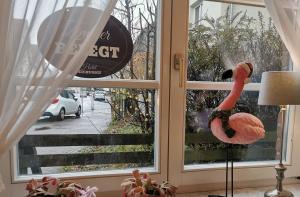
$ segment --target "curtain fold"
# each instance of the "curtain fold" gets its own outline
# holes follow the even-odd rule
[[[26,132],[31,125],[40,117],[42,113],[49,104],[51,99],[56,97],[59,93],[68,83],[78,71],[88,55],[88,53],[98,38],[104,27],[115,5],[117,0],[55,0],[51,1],[47,0],[5,0],[1,2],[0,11],[0,45],[1,49],[0,60],[0,157],[14,145]],[[0,191],[4,188],[0,177]]]
[[[299,11],[300,7],[300,0],[265,0],[266,7],[270,14],[274,24],[279,34],[290,54],[291,58],[293,62],[294,69],[299,70],[300,68],[300,47],[299,43],[300,37],[300,15]]]

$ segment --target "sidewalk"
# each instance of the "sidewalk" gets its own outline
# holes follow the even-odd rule
[[[27,134],[33,135],[38,134],[38,135],[43,134],[91,134],[104,133],[104,132],[111,120],[111,112],[110,106],[108,103],[96,101],[94,103],[94,110],[92,110],[90,105],[89,98],[85,98],[83,104],[83,112],[80,118],[76,118],[75,115],[70,115],[65,117],[65,120],[61,121],[57,121],[49,118],[48,117],[42,118],[35,124],[30,128]]]
[[[27,134],[32,135],[42,135],[44,134],[51,135],[58,134],[56,135],[65,134],[99,134],[104,133],[107,127],[111,120],[111,109],[109,104],[104,102],[94,101],[94,110],[91,110],[91,105],[90,98],[83,98],[83,112],[80,118],[78,118],[74,115],[66,116],[64,121],[58,121],[51,119],[47,117],[43,117],[39,120],[28,130]],[[85,147],[79,146],[61,146],[59,147],[37,147],[36,150],[38,155],[61,154],[70,154],[79,153]],[[62,167],[43,167],[42,170],[43,174],[62,173]]]

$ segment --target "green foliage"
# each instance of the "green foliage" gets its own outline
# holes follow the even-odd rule
[[[265,18],[261,12],[257,12],[258,16],[257,18],[247,16],[247,11],[241,11],[231,16],[229,6],[224,15],[216,19],[212,17],[206,16],[202,19],[200,25],[189,30],[188,73],[188,80],[193,81],[221,81],[221,75],[226,68],[233,67],[237,62],[248,61],[253,63],[255,67],[254,72],[251,78],[253,82],[260,82],[262,72],[273,70],[288,70],[289,58],[288,54],[271,20]],[[189,91],[187,97],[187,107],[188,111],[201,111],[208,108],[215,108],[226,95],[224,91],[200,91],[202,92]]]
[[[112,111],[112,125],[116,126],[121,125],[128,127],[132,126],[133,130],[134,129],[138,128],[140,132],[147,133],[154,132],[154,124],[155,110],[154,105],[155,91],[146,89],[131,89],[119,88],[121,89],[112,90],[107,93],[109,96],[110,100],[107,100],[111,107]],[[131,131],[135,133],[135,130]],[[117,129],[122,129],[121,127]]]
[[[257,11],[257,17],[252,17],[248,16],[247,11],[240,11],[232,15],[228,5],[225,14],[216,19],[206,15],[200,22],[200,24],[190,29],[189,33],[188,52],[188,64],[187,77],[189,81],[211,81],[216,82],[221,81],[221,76],[224,70],[231,68],[236,64],[240,62],[247,61],[251,62],[255,67],[254,72],[251,78],[251,82],[260,82],[262,72],[267,71],[289,70],[289,55],[276,30],[270,18],[266,18],[261,12]],[[189,90],[187,93],[186,132],[204,132],[209,130],[206,118],[212,109],[217,107],[224,98],[228,95],[229,91],[217,90]],[[257,106],[258,93],[247,91],[242,94],[238,104],[240,106],[249,113],[253,113],[263,120],[267,130],[272,130],[276,127],[278,111],[278,107],[273,107]]]
[[[143,162],[145,163],[128,163],[110,164],[106,164],[90,165],[86,165],[68,166],[64,166],[62,170],[63,173],[68,172],[79,172],[96,171],[113,170],[120,169],[137,168],[144,167],[153,166],[153,164]]]
[[[110,133],[115,134],[113,133],[120,134],[134,134],[143,133],[141,127],[137,125],[130,123],[123,119],[124,120],[114,120],[110,122],[106,130],[105,131],[106,133]]]

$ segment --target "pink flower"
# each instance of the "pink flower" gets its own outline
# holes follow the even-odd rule
[[[88,187],[85,189],[79,184],[72,181],[65,181],[61,182],[57,179],[53,177],[44,177],[40,183],[33,179],[29,181],[26,185],[26,189],[29,193],[27,197],[42,196],[40,195],[47,196],[53,196],[58,197],[62,196],[67,197],[96,197],[95,191],[99,190],[95,187]]]
[[[86,196],[83,197],[96,197],[95,191],[96,193],[98,190],[98,188],[96,187],[89,187],[89,185],[86,189]]]
[[[30,182],[26,184],[26,190],[30,192],[34,191],[38,186],[38,182],[35,180],[33,179],[29,181]]]
[[[78,197],[96,197],[96,196],[95,192],[99,190],[98,189],[97,187],[89,187],[89,186],[85,189],[76,188],[75,191]]]

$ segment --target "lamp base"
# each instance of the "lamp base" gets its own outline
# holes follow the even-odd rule
[[[275,189],[265,192],[264,197],[294,197],[294,196],[291,192],[284,190],[280,191],[276,189]]]
[[[277,184],[275,189],[265,192],[264,197],[294,197],[294,195],[290,192],[286,190],[283,189],[283,185],[282,184],[284,177],[284,172],[286,169],[286,167],[280,162],[281,163],[275,166],[275,167],[277,174],[276,178],[277,180]]]

